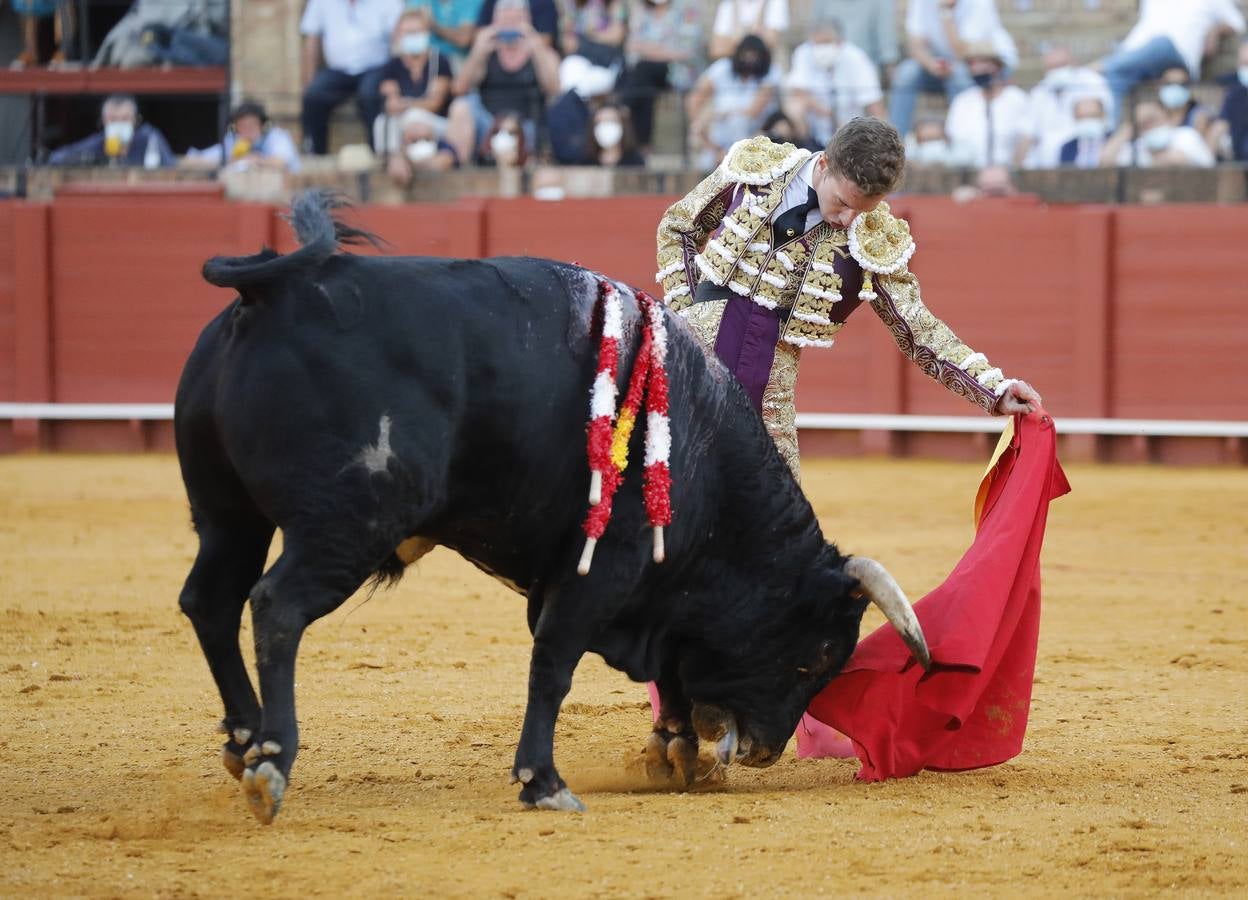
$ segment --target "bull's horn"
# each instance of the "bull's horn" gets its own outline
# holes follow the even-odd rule
[[[909,602],[901,588],[886,569],[877,561],[862,557],[854,557],[845,562],[845,572],[858,580],[863,594],[881,610],[909,648],[925,671],[931,671],[931,657],[921,627]]]

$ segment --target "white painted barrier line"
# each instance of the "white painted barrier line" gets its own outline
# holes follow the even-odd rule
[[[928,432],[997,433],[1003,429],[1005,420],[1001,417],[812,413],[798,413],[797,420],[798,429],[821,430],[866,430]],[[1068,434],[1217,437],[1248,437],[1248,422],[1234,421],[1068,418],[1058,420],[1059,433]],[[59,420],[172,420],[173,404],[19,403],[0,403],[0,420],[28,419]]]

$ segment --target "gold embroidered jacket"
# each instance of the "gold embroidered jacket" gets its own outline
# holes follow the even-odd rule
[[[692,306],[695,285],[704,279],[781,314],[781,340],[798,347],[829,347],[853,309],[866,300],[890,330],[899,348],[929,375],[950,390],[992,413],[998,397],[1013,381],[966,345],[922,304],[918,282],[907,268],[916,246],[906,222],[893,216],[886,203],[856,218],[847,231],[823,223],[790,241],[773,246],[770,219],[779,206],[787,186],[811,153],[758,136],[735,144],[715,171],[667,211],[657,230],[657,281],[663,288],[665,302],[678,312]]]

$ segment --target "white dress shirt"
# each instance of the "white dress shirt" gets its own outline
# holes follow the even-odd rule
[[[958,35],[966,43],[990,42],[1005,61],[1008,68],[1012,69],[1018,65],[1018,52],[1013,40],[1002,24],[993,0],[958,0],[954,10],[954,20]],[[946,37],[944,25],[940,12],[938,0],[910,0],[906,21],[906,30],[909,36],[923,38],[936,55],[949,59],[956,56]]]
[[[1136,49],[1159,37],[1170,38],[1194,79],[1198,79],[1208,33],[1217,25],[1227,25],[1237,33],[1245,32],[1245,18],[1233,0],[1141,0],[1140,16],[1138,22],[1121,44],[1123,51]]]
[[[812,122],[814,140],[824,145],[829,141],[835,128],[854,117],[863,115],[866,107],[881,100],[883,96],[876,67],[864,51],[848,42],[842,42],[840,54],[835,66],[830,69],[816,63],[810,41],[800,45],[794,50],[791,67],[785,86],[787,90],[800,89],[808,92],[819,102],[833,110],[836,120],[819,120]]]
[[[385,64],[390,57],[390,47],[393,29],[404,7],[404,0],[309,0],[301,20],[300,33],[306,36],[320,36],[327,68],[353,75],[357,75]]]
[[[946,134],[960,155],[965,156],[974,167],[981,168],[987,165],[1011,165],[1016,146],[1032,130],[1029,115],[1030,106],[1027,94],[1015,85],[1006,85],[991,104],[992,140],[991,160],[989,157],[989,122],[984,91],[978,87],[969,88],[959,93],[950,105],[946,123]]]
[[[712,32],[716,35],[730,35],[740,32],[753,33],[758,26],[782,33],[789,29],[789,12],[787,0],[720,0],[715,17]]]

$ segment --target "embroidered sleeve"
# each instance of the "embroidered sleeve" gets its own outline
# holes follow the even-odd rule
[[[678,310],[690,305],[697,278],[694,260],[725,215],[735,185],[728,180],[723,163],[688,194],[669,208],[660,221],[657,234],[657,266],[656,280],[664,292],[663,302]]]
[[[927,374],[956,395],[963,397],[990,413],[994,412],[997,400],[1015,379],[1004,379],[1001,369],[993,367],[982,353],[977,353],[961,341],[951,329],[928,310],[921,300],[918,281],[905,267],[892,275],[876,275],[877,290],[870,303],[879,317],[890,330],[899,348]]]

